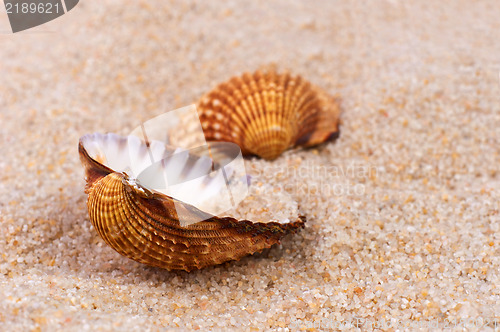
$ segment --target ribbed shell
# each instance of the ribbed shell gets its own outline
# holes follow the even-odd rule
[[[285,150],[292,147],[309,147],[338,136],[339,126],[340,107],[337,99],[329,95],[322,89],[308,82],[300,76],[294,76],[287,72],[279,74],[273,69],[262,71],[257,71],[252,74],[248,73],[234,77],[218,86],[201,98],[197,106],[205,136],[207,140],[233,142],[239,145],[245,155],[257,155],[266,159],[275,159]]]
[[[221,218],[209,215],[190,205],[163,194],[151,191],[138,185],[124,173],[115,172],[89,156],[80,139],[79,149],[80,157],[86,172],[89,217],[93,225],[105,242],[121,254],[141,263],[170,270],[178,269],[188,271],[198,269],[232,260],[237,260],[244,256],[258,252],[279,242],[284,235],[295,232],[304,226],[305,218],[301,217],[294,222],[284,224],[275,222],[263,223],[256,223],[246,220],[237,220],[229,217]],[[184,227],[180,225],[177,214],[180,207],[184,219],[192,216],[193,220],[208,219]]]

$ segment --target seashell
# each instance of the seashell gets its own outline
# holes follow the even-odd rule
[[[197,106],[202,125],[207,141],[220,141],[233,142],[239,145],[244,155],[256,155],[269,160],[277,158],[281,153],[289,148],[298,147],[309,147],[337,137],[339,132],[339,123],[340,109],[338,100],[328,94],[322,89],[312,84],[301,77],[292,75],[287,72],[279,74],[273,68],[265,70],[259,70],[252,74],[248,73],[234,77],[218,86],[201,98]]]
[[[124,137],[113,134],[89,134],[80,138],[79,145],[80,158],[85,170],[87,183],[85,191],[88,195],[87,203],[90,221],[104,241],[119,253],[141,263],[170,270],[182,270],[189,271],[223,263],[232,260],[238,260],[242,257],[262,250],[280,242],[281,238],[287,234],[296,232],[304,226],[305,218],[301,216],[290,222],[254,222],[227,217],[218,217],[205,212],[190,204],[148,187],[131,174],[137,174],[137,169],[148,168],[148,154],[152,154],[156,158],[161,158],[175,150],[157,141],[145,143],[135,136]],[[176,170],[197,167],[205,168],[203,158],[198,155],[189,155],[194,163],[185,158],[184,164],[169,162],[161,163],[161,167],[172,167]],[[194,221],[186,225],[181,224],[181,219]]]

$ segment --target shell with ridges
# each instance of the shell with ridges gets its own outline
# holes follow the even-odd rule
[[[79,154],[86,173],[89,217],[93,225],[104,241],[120,254],[142,263],[170,270],[177,269],[189,271],[233,260],[237,260],[246,255],[261,251],[279,242],[284,235],[295,232],[304,226],[305,218],[301,217],[295,221],[287,223],[270,222],[266,223],[256,223],[246,220],[238,220],[228,217],[221,218],[209,215],[193,206],[166,195],[144,188],[124,172],[115,171],[104,164],[94,147],[95,143],[117,140],[117,147],[125,144],[123,140],[115,135],[105,135],[95,134],[82,137],[79,144]],[[178,216],[181,212],[184,219],[205,220],[181,227]]]
[[[197,106],[206,139],[210,141],[222,141],[233,142],[239,145],[245,155],[257,155],[266,159],[275,159],[285,150],[292,147],[309,147],[323,142],[338,135],[339,127],[340,107],[337,99],[329,95],[322,89],[308,82],[300,76],[294,76],[287,72],[279,74],[273,69],[259,70],[252,74],[248,73],[234,77],[218,86],[201,98]]]

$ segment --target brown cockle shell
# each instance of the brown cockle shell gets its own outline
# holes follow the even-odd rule
[[[277,244],[284,235],[295,232],[304,226],[305,218],[301,217],[294,221],[285,223],[274,222],[256,223],[246,220],[239,220],[229,217],[220,217],[209,215],[193,206],[166,195],[144,187],[124,171],[120,172],[111,168],[112,163],[101,154],[99,145],[112,144],[113,158],[120,158],[117,151],[127,144],[127,138],[112,134],[92,134],[83,136],[79,143],[79,152],[81,161],[85,169],[87,185],[86,187],[88,210],[91,223],[106,243],[119,253],[141,263],[170,270],[182,270],[189,271],[223,263],[232,260],[238,260],[244,256],[258,252]],[[179,212],[186,218],[196,220],[203,220],[183,227],[179,221]],[[137,159],[147,155],[145,143],[137,149]]]
[[[223,141],[235,143],[239,145],[244,155],[256,155],[269,160],[277,158],[283,151],[293,147],[308,147],[313,146],[338,136],[340,111],[338,99],[329,95],[322,89],[308,82],[300,76],[294,76],[287,72],[279,74],[273,68],[236,76],[219,85],[202,97],[197,106],[205,136],[208,141]]]

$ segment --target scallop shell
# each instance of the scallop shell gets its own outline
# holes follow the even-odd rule
[[[340,111],[338,99],[329,95],[322,89],[312,84],[301,77],[292,75],[287,72],[279,74],[273,69],[259,70],[252,74],[248,73],[232,78],[228,81],[219,85],[199,100],[197,107],[205,136],[208,141],[224,141],[237,143],[245,155],[256,155],[269,160],[277,158],[283,151],[293,147],[309,147],[338,136]]]
[[[138,180],[130,175],[133,169],[147,166],[147,155],[150,150],[158,157],[173,150],[157,142],[146,144],[130,137],[123,137],[112,134],[91,134],[81,137],[79,144],[79,152],[81,161],[85,169],[87,184],[86,188],[89,217],[94,227],[107,244],[121,254],[141,263],[170,270],[182,270],[189,271],[223,263],[232,260],[238,260],[242,257],[262,250],[280,242],[281,238],[287,234],[294,233],[304,226],[305,218],[301,216],[295,221],[283,223],[278,222],[256,223],[246,220],[239,220],[229,217],[218,217],[202,211],[194,206],[140,184]],[[180,218],[181,213],[183,219],[202,220],[185,226],[181,225]],[[181,167],[201,167],[196,164],[186,164]]]

